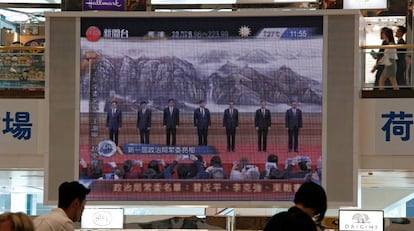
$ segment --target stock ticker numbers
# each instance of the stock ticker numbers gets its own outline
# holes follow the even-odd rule
[[[229,37],[229,32],[227,31],[221,30],[223,31],[217,30],[213,30],[215,31],[172,31],[171,34],[171,38],[174,39],[224,39]]]

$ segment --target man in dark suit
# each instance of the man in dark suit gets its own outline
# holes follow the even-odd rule
[[[205,104],[206,104],[204,100],[200,100],[199,103],[199,108],[197,108],[194,112],[194,125],[197,129],[198,137],[198,145],[207,145],[208,128],[211,126],[211,122],[209,110],[205,108]]]
[[[227,142],[227,151],[230,152],[234,152],[235,150],[235,138],[236,130],[238,126],[238,110],[234,108],[234,102],[230,100],[229,104],[229,108],[225,109],[223,117],[223,128],[224,126],[226,130]]]
[[[116,145],[118,145],[118,137],[119,131],[122,126],[122,111],[118,109],[117,108],[117,101],[112,101],[111,103],[111,107],[112,108],[107,111],[106,124],[109,134],[109,139],[115,142]]]
[[[163,125],[166,129],[166,145],[171,146],[169,145],[175,146],[176,144],[176,129],[179,125],[179,109],[175,107],[175,103],[174,99],[169,99],[168,102],[168,107],[165,108],[163,112]]]
[[[401,49],[397,49],[397,54],[398,58],[396,63],[397,63],[396,79],[398,84],[400,87],[406,85],[406,78],[405,80],[406,74],[406,65],[407,67],[406,61],[406,57],[407,49],[403,48]],[[398,45],[404,45],[407,43],[406,42],[403,38],[404,35],[407,31],[406,27],[402,26],[398,26],[398,28],[394,36],[398,39],[397,42]]]
[[[295,152],[298,152],[298,137],[300,128],[302,128],[302,112],[301,110],[297,108],[297,103],[296,101],[292,101],[291,106],[291,108],[286,111],[285,118],[285,127],[287,128],[288,132],[288,151],[291,152],[293,147]]]
[[[271,115],[270,110],[266,109],[266,103],[265,101],[261,101],[261,103],[260,108],[256,110],[255,117],[255,127],[258,133],[258,152],[262,151],[266,152],[267,150],[267,135],[269,130],[271,126]]]
[[[137,123],[137,128],[139,131],[142,145],[143,144],[149,144],[149,135],[151,127],[151,110],[147,109],[147,102],[143,101],[140,104],[140,109],[138,110]]]

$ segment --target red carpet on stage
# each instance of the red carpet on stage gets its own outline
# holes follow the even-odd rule
[[[264,170],[264,165],[269,154],[276,154],[279,158],[279,169],[283,169],[287,158],[299,156],[306,156],[311,159],[313,169],[315,168],[322,152],[321,147],[321,113],[310,114],[304,113],[304,124],[299,135],[299,153],[288,152],[287,143],[287,132],[284,126],[284,114],[281,113],[272,115],[272,126],[268,135],[268,143],[267,152],[257,152],[257,136],[253,124],[251,113],[240,114],[239,127],[236,134],[236,143],[235,152],[227,152],[226,147],[226,137],[224,129],[220,123],[222,118],[220,114],[212,114],[212,125],[209,130],[208,145],[214,147],[217,151],[228,173],[231,169],[233,162],[238,160],[243,157],[247,158],[251,164],[258,166],[261,171]],[[143,161],[145,167],[150,160],[164,160],[167,164],[172,162],[177,157],[171,154],[141,155],[120,154],[118,151],[116,154],[110,157],[100,157],[104,163],[104,172],[111,172],[112,168],[108,163],[116,162],[117,166],[122,167],[123,162],[128,159],[133,160],[139,160]],[[192,114],[184,114],[181,119],[181,123],[177,133],[177,145],[181,145],[192,146],[196,145],[197,137],[195,129],[192,125]],[[138,143],[139,137],[136,130],[136,121],[135,114],[124,115],[123,127],[120,131],[119,140],[121,146],[125,143]],[[90,159],[92,141],[89,137],[89,125],[87,116],[81,116],[81,122],[80,158],[89,163]],[[161,115],[153,115],[153,125],[150,135],[150,140],[152,144],[165,144],[165,137],[164,130],[161,125]],[[100,134],[95,145],[100,141],[107,139],[107,132],[103,122],[100,127]],[[203,155],[203,160],[209,165],[210,159],[212,155]],[[100,121],[105,121],[103,115]]]

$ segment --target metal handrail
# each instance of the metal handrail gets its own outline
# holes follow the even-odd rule
[[[24,51],[35,51],[39,52],[40,51],[44,51],[45,49],[45,47],[41,46],[0,46],[0,50],[6,51],[9,50],[17,51],[15,50]]]

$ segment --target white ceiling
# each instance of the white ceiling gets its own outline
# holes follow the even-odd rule
[[[8,0],[0,0],[0,4],[3,6],[0,9],[0,14],[6,17],[6,20],[13,22],[26,22],[30,20],[44,21],[44,12],[55,11],[60,11],[60,9],[56,9],[42,8],[42,4],[61,4],[61,0],[16,0],[12,1]],[[26,7],[21,7],[17,4],[28,4],[24,6]],[[30,8],[32,6],[35,8]],[[13,8],[18,7],[20,8]]]

